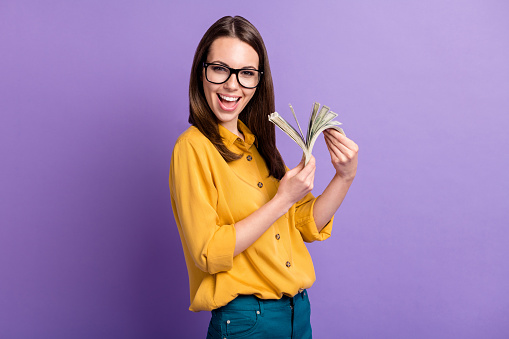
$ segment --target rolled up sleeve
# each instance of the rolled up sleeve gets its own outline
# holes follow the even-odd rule
[[[172,205],[176,221],[183,239],[183,246],[187,246],[190,255],[195,264],[200,270],[213,274],[223,271],[231,270],[233,266],[233,256],[235,248],[236,238],[235,228],[233,224],[221,225],[216,209],[218,196],[212,176],[209,163],[205,155],[206,150],[196,149],[188,140],[184,139],[177,142],[174,149],[170,167],[170,190],[172,198]]]
[[[334,216],[328,222],[319,233],[314,219],[313,212],[314,205],[317,199],[310,193],[295,204],[295,223],[296,227],[300,232],[304,241],[308,242],[312,242],[316,240],[321,241],[325,240],[331,236],[332,227]]]

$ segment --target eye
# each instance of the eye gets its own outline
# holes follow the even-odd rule
[[[227,73],[229,72],[228,69],[222,66],[218,65],[211,65],[213,71],[219,73]]]
[[[245,69],[247,70],[243,70],[240,72],[241,76],[246,77],[254,77],[256,75],[256,71],[252,70],[251,70]]]

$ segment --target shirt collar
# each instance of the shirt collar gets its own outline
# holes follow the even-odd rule
[[[240,142],[242,146],[242,143],[248,150],[253,144],[254,142],[257,147],[257,141],[255,136],[245,124],[240,120],[238,120],[238,128],[244,136],[244,141],[239,137],[230,131],[220,124],[218,124],[220,134],[222,138],[225,145],[229,148],[236,142]]]

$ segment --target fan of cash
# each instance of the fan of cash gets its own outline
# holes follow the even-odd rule
[[[331,109],[325,105],[320,108],[320,103],[315,102],[313,106],[308,125],[307,136],[305,138],[293,108],[291,104],[289,105],[299,129],[300,133],[293,127],[282,117],[276,112],[269,115],[268,119],[294,140],[303,150],[305,158],[305,165],[309,162],[311,154],[314,144],[320,133],[329,128],[335,129],[346,136],[342,128],[338,127],[342,123],[332,120],[339,115],[329,110]]]

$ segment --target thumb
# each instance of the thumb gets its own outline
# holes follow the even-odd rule
[[[291,177],[295,175],[301,171],[304,167],[305,160],[304,157],[300,160],[302,161],[295,167],[287,171],[286,175],[287,175]]]

